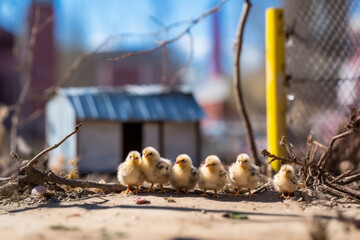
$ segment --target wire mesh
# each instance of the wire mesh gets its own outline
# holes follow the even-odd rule
[[[315,139],[327,144],[333,135],[337,133],[349,114],[351,106],[359,109],[360,90],[360,1],[352,0],[294,0],[285,2],[286,47],[286,62],[288,111],[287,116],[289,142],[305,145],[306,138],[309,133],[313,134]]]

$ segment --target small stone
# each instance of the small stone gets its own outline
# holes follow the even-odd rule
[[[40,197],[44,196],[45,192],[46,194],[47,188],[43,186],[37,186],[33,188],[31,192],[31,196],[36,197]]]

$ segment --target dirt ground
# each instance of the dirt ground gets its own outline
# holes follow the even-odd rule
[[[320,233],[325,231],[328,239],[360,239],[360,204],[331,204],[327,201],[314,201],[310,203],[299,202],[294,199],[287,200],[279,199],[276,192],[267,191],[259,194],[250,199],[246,198],[236,199],[230,196],[223,196],[219,199],[203,198],[198,194],[182,195],[171,195],[173,201],[169,201],[170,194],[141,194],[151,203],[143,205],[136,205],[134,201],[136,196],[132,195],[127,196],[122,194],[98,195],[79,200],[60,201],[55,198],[42,203],[34,203],[34,199],[29,198],[17,203],[9,203],[0,205],[0,240],[15,239],[130,239],[278,239],[311,239],[310,235],[311,229],[317,229]],[[233,212],[248,219],[239,219],[225,218],[224,213]]]

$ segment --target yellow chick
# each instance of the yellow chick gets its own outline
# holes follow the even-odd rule
[[[137,151],[131,151],[127,156],[126,160],[122,163],[119,165],[118,170],[117,177],[119,182],[124,185],[126,186],[127,184],[127,189],[125,193],[128,194],[131,186],[136,186],[135,194],[139,194],[139,186],[143,184],[145,178],[143,173],[142,172],[140,164],[141,160],[141,156],[139,152]]]
[[[259,172],[257,166],[251,164],[248,154],[238,154],[236,162],[231,165],[229,169],[230,178],[231,182],[234,186],[238,188],[237,192],[235,193],[235,197],[240,196],[240,192],[241,188],[247,188],[247,189],[249,193],[248,195],[250,199],[252,195],[251,193],[251,189],[255,189],[258,185],[259,179]]]
[[[160,188],[159,193],[164,193],[167,191],[163,188],[163,184],[165,184],[169,182],[170,176],[170,172],[171,164],[170,160],[166,159],[160,157],[160,155],[156,149],[152,147],[147,147],[143,150],[143,154],[141,163],[141,167],[143,172],[145,176],[145,180],[150,183],[151,183],[151,187],[148,189],[148,193],[149,192],[153,191],[153,185],[156,183],[160,184]]]
[[[294,168],[290,165],[286,164],[281,167],[279,172],[274,176],[273,181],[275,189],[281,193],[281,197],[285,197],[283,198],[289,199],[291,194],[297,190],[298,186],[297,181],[297,177],[296,177]],[[287,196],[283,195],[286,194]]]
[[[209,197],[206,193],[207,190],[213,190],[215,193],[214,197],[218,198],[217,192],[221,190],[224,187],[228,180],[228,174],[224,168],[223,167],[220,160],[217,156],[213,155],[209,155],[205,160],[205,164],[204,165],[200,167],[199,172],[198,185],[200,189],[205,190],[201,197]]]
[[[173,188],[177,189],[176,190],[175,194],[179,194],[181,189],[185,190],[185,194],[188,194],[188,191],[193,189],[196,185],[198,172],[196,168],[194,167],[193,167],[191,158],[186,154],[181,154],[176,158],[176,162],[174,164],[171,169],[170,182]]]

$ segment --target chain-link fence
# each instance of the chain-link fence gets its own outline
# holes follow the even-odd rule
[[[339,129],[349,114],[351,105],[359,109],[360,91],[360,1],[354,0],[294,0],[285,2],[285,21],[287,37],[286,44],[286,72],[288,79],[288,114],[287,119],[289,140],[299,146],[305,146],[307,134],[312,133],[315,139],[326,144]]]

